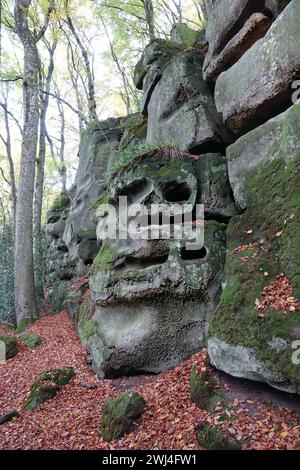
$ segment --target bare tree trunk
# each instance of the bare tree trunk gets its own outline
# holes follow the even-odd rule
[[[53,5],[50,3],[48,14],[44,25],[37,36],[33,36],[29,28],[28,19],[28,11],[32,0],[15,0],[14,14],[17,33],[23,45],[24,54],[23,92],[24,114],[23,134],[20,170],[19,186],[16,211],[15,250],[14,270],[15,282],[15,304],[17,323],[26,318],[32,319],[37,316],[37,312],[34,281],[33,248],[33,200],[35,176],[36,157],[39,119],[39,83],[38,79],[39,69],[39,59],[37,47],[37,43],[41,38],[46,30]]]
[[[155,32],[154,13],[154,9],[152,0],[141,0],[144,6],[146,16],[146,20],[148,27],[149,31],[149,35],[151,40],[155,38]]]
[[[130,96],[130,87],[126,74],[125,69],[120,62],[114,48],[111,40],[105,23],[103,18],[100,13],[100,18],[104,29],[108,40],[110,45],[111,54],[114,61],[121,76],[123,84],[125,94],[121,92],[121,96],[125,104],[127,114],[131,114],[132,112]]]
[[[38,299],[44,299],[44,285],[43,281],[44,273],[44,258],[43,254],[41,230],[42,209],[44,182],[44,172],[46,152],[46,118],[49,101],[49,95],[40,90],[40,100],[41,104],[40,119],[39,146],[39,150],[37,162],[37,172],[35,184],[34,201],[34,266],[36,295]],[[51,82],[54,69],[54,55],[57,43],[55,40],[52,46],[50,46],[45,41],[49,54],[49,60],[48,69],[46,77],[42,81],[42,70],[40,70],[42,91],[45,88],[48,93],[50,90]]]
[[[67,183],[66,179],[67,173],[66,175],[65,153],[65,116],[63,104],[58,100],[57,99],[57,104],[60,117],[61,126],[60,131],[60,145],[59,154],[60,162],[59,171],[62,183],[62,191],[66,193],[66,189]]]
[[[8,107],[7,96],[3,96],[4,100],[0,104],[4,112],[4,118],[6,133],[6,139],[0,136],[5,146],[9,167],[10,182],[11,200],[11,206],[12,228],[13,239],[14,238],[16,217],[16,212],[17,194],[15,176],[14,164],[12,156],[11,143],[11,135],[9,121],[9,112]]]
[[[89,59],[89,55],[74,26],[72,20],[70,16],[69,7],[69,0],[65,0],[65,8],[67,19],[68,24],[71,31],[80,49],[83,59],[87,76],[88,86],[88,100],[89,118],[92,120],[97,120],[96,104],[95,93],[94,78],[92,68]]]

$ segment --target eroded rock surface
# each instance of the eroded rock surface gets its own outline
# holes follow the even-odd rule
[[[153,90],[148,106],[148,124],[147,143],[153,145],[172,145],[184,150],[188,150],[197,154],[224,149],[225,142],[230,143],[231,137],[223,125],[216,111],[211,91],[202,79],[202,63],[200,54],[197,50],[176,55],[164,70],[162,77]]]
[[[212,219],[205,223],[205,243],[196,250],[186,249],[187,239],[173,239],[145,240],[135,239],[131,231],[131,239],[110,238],[107,234],[111,221],[103,212],[99,219],[96,235],[103,245],[93,263],[90,280],[94,308],[88,317],[89,324],[93,323],[93,332],[85,342],[92,356],[94,370],[100,375],[108,377],[139,372],[159,372],[173,366],[203,347],[208,317],[216,306],[221,292],[221,282],[226,250],[226,225]],[[128,195],[128,212],[136,202],[142,203],[148,214],[151,204],[173,203],[194,205],[201,200],[207,213],[223,216],[226,203],[222,204],[229,196],[226,166],[223,166],[223,184],[214,188],[220,190],[219,200],[215,192],[213,199],[207,187],[202,188],[198,175],[198,160],[187,154],[178,153],[178,158],[166,156],[162,150],[138,158],[113,177],[108,190],[107,201],[116,206],[118,222],[121,216],[117,206],[118,196]],[[159,228],[159,224],[152,226],[146,216],[144,226],[133,229],[145,231]],[[211,173],[215,167],[220,172],[218,156],[216,165],[211,157]],[[79,327],[82,332],[86,325],[79,318]],[[232,214],[234,207],[232,200],[227,214]],[[129,228],[134,217],[128,221]]]
[[[292,104],[292,83],[299,76],[300,64],[300,3],[296,0],[292,0],[272,25],[265,37],[256,42],[241,58],[238,62],[225,72],[220,75],[216,83],[215,94],[215,99],[218,112],[222,113],[224,122],[237,134],[245,133],[278,114]]]

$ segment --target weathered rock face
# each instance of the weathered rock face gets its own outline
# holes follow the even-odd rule
[[[220,74],[228,69],[239,60],[248,49],[259,39],[263,37],[272,24],[271,18],[262,13],[254,13],[245,23],[239,32],[229,41],[221,52],[215,56],[211,57],[207,54],[203,69],[203,76],[206,81],[215,81]]]
[[[48,267],[48,280],[51,282],[57,279],[62,281],[71,279],[74,276],[75,264],[71,259],[68,252],[68,249],[63,239],[63,235],[65,228],[67,218],[69,214],[72,192],[68,193],[62,194],[56,199],[47,214],[45,230],[49,241],[47,269]]]
[[[264,37],[273,22],[290,2],[292,0],[259,0],[255,1],[251,0],[217,0],[213,5],[208,20],[206,31],[206,39],[209,44],[209,48],[205,58],[203,69],[203,76],[205,81],[215,81],[221,73],[227,70],[239,60],[248,49],[250,49],[255,42]]]
[[[238,134],[248,131],[284,110],[291,105],[292,89],[292,81],[299,76],[300,66],[300,30],[299,26],[300,16],[300,2],[293,0],[288,5],[263,38],[256,42],[243,56],[240,60],[227,71],[221,74],[216,82],[215,97],[217,110],[222,113],[224,122],[229,126],[231,130]]]
[[[148,104],[148,122],[147,143],[151,145],[173,145],[183,150],[188,150],[194,153],[221,150],[226,142],[230,142],[230,135],[223,126],[216,111],[211,92],[202,79],[202,61],[198,51],[193,51],[176,55],[164,70],[162,77],[155,87]]]
[[[226,180],[227,170],[224,166],[223,185],[220,189],[219,201],[214,198],[205,186],[199,186],[197,162],[188,154],[180,154],[181,158],[166,157],[163,150],[155,154],[148,154],[137,159],[115,176],[111,181],[106,200],[115,206],[118,224],[123,214],[117,206],[118,197],[128,195],[128,214],[133,213],[133,207],[139,202],[145,209],[143,224],[131,229],[134,215],[127,220],[131,237],[125,239],[127,228],[116,239],[107,233],[113,220],[104,210],[97,225],[97,236],[103,245],[93,264],[90,283],[94,305],[92,319],[94,330],[86,342],[92,357],[94,370],[100,375],[108,377],[139,372],[159,372],[175,365],[201,348],[209,316],[216,306],[221,290],[221,281],[226,249],[225,237],[226,225],[213,220],[207,221],[205,225],[205,244],[196,249],[187,249],[187,238],[179,239],[162,237],[158,239],[141,239],[141,233],[158,228],[160,222],[151,226],[156,214],[159,222],[159,213],[153,212],[153,204],[176,204],[181,208],[183,203],[193,206],[201,200],[205,208],[205,213],[217,216],[219,206],[221,216],[225,205],[230,213],[235,206],[222,203],[229,195],[229,186]],[[78,327],[83,331],[85,327],[79,316]],[[212,174],[214,165],[211,157],[212,168],[205,173]],[[208,162],[201,163],[203,168],[208,167]],[[145,213],[152,215],[151,223]],[[175,206],[170,213],[175,214]]]
[[[300,234],[300,190],[299,186],[300,166],[300,144],[299,139],[300,107],[298,103],[287,111],[244,136],[228,149],[229,172],[238,205],[247,211],[231,220],[227,233],[228,241],[228,252],[226,264],[226,286],[219,305],[211,317],[208,346],[211,362],[218,368],[235,376],[265,382],[279,389],[296,393],[300,393],[300,366],[297,358],[295,341],[299,340],[300,322],[299,312],[294,304],[289,307],[291,301],[300,298],[299,254]],[[261,311],[258,307],[262,298],[263,289],[274,281],[283,272],[290,283],[291,294],[282,294],[283,306],[270,302]]]
[[[275,160],[280,157],[288,162],[294,159],[300,150],[300,108],[299,104],[295,104],[285,112],[276,117],[245,135],[239,139],[232,145],[228,147],[227,152],[228,168],[230,181],[236,203],[241,210],[247,209],[247,194],[245,188],[245,184],[248,174],[254,171],[266,160]]]
[[[79,165],[75,180],[74,191],[69,213],[66,223],[63,238],[68,249],[70,256],[76,263],[78,273],[84,272],[87,265],[91,264],[99,249],[96,238],[96,228],[91,216],[91,206],[101,194],[106,184],[106,170],[108,165],[112,163],[116,156],[122,134],[119,119],[110,119],[100,123],[90,124],[85,133],[81,141],[79,152]]]
[[[266,3],[262,0],[219,0],[214,2],[212,11],[209,17],[206,32],[206,38],[209,44],[209,48],[205,60],[203,70],[205,80],[215,79],[221,71],[223,71],[234,62],[256,41],[259,36],[261,37],[269,26],[263,17],[255,16],[250,16],[256,13],[263,13]]]
[[[157,373],[175,365],[206,345],[212,363],[218,368],[234,376],[265,382],[282,390],[300,393],[299,351],[295,349],[299,341],[300,257],[300,188],[300,104],[292,106],[292,81],[300,76],[300,3],[295,0],[219,0],[214,2],[206,33],[209,46],[203,67],[204,56],[207,50],[202,31],[197,34],[181,25],[176,25],[172,32],[172,41],[154,40],[147,47],[135,71],[135,85],[143,91],[143,115],[135,115],[89,127],[81,143],[79,169],[69,215],[62,210],[46,226],[57,250],[63,229],[67,248],[76,264],[77,272],[81,272],[91,263],[88,294],[85,276],[79,291],[70,293],[71,312],[80,338],[87,349],[95,372],[104,378],[143,372]],[[204,206],[204,242],[191,251],[187,234],[181,239],[176,238],[178,207],[190,212],[186,204]],[[152,204],[174,205],[171,211],[173,230],[171,237],[160,210]],[[123,220],[123,208],[117,203],[126,196],[130,219],[114,233],[112,228]],[[266,296],[274,288],[274,280],[281,287],[279,304]],[[202,439],[219,437],[205,427]],[[141,148],[147,135],[146,144],[156,149],[145,154]],[[149,228],[161,230],[161,236],[149,237]],[[195,223],[192,231],[193,241],[199,224]],[[138,220],[135,209],[141,203]],[[199,219],[194,209],[193,220]],[[212,94],[215,80],[215,101]]]

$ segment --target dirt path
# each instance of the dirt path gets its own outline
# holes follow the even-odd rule
[[[245,382],[237,381],[217,372],[222,389],[228,388],[226,409],[219,404],[209,413],[197,407],[191,401],[189,395],[189,377],[192,366],[196,365],[199,370],[205,370],[205,351],[182,363],[178,367],[158,376],[140,376],[114,380],[100,380],[93,373],[85,360],[85,352],[79,343],[72,322],[65,311],[58,315],[50,317],[43,317],[30,328],[42,337],[42,343],[33,351],[21,344],[18,345],[18,355],[4,364],[0,364],[0,415],[12,409],[20,411],[20,417],[11,422],[0,426],[0,449],[153,449],[196,450],[200,449],[195,438],[194,428],[199,421],[206,420],[213,424],[217,424],[225,428],[243,442],[243,449],[300,449],[300,430],[299,407],[294,398]],[[136,430],[122,439],[109,443],[103,441],[99,432],[102,408],[106,399],[128,388],[136,390],[143,394],[147,402],[146,411],[137,425]],[[75,366],[77,376],[52,400],[42,405],[33,412],[24,412],[22,408],[33,382],[40,371],[50,367]]]

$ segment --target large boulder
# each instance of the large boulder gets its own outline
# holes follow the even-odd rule
[[[202,61],[198,51],[190,51],[176,55],[164,69],[162,77],[153,90],[148,106],[148,120],[147,145],[173,145],[183,150],[198,154],[207,152],[220,150],[224,148],[224,144],[230,142],[231,137],[222,124],[215,108],[211,91],[202,79]]]
[[[276,20],[264,37],[256,42],[242,57],[237,63],[218,77],[215,90],[215,98],[217,109],[222,114],[224,122],[237,134],[246,132],[256,127],[282,111],[292,104],[292,83],[299,74],[300,68],[300,30],[299,26],[300,16],[300,3],[296,0],[292,0]]]
[[[186,248],[187,239],[164,238],[154,239],[141,239],[133,233],[122,240],[107,234],[110,219],[105,210],[99,218],[97,228],[97,236],[102,245],[90,271],[90,285],[92,296],[92,305],[80,312],[78,319],[78,331],[91,355],[94,369],[98,374],[107,377],[144,372],[157,373],[176,365],[183,359],[189,357],[203,346],[209,315],[217,305],[221,289],[221,282],[226,251],[225,224],[221,223],[226,212],[228,218],[233,214],[234,208],[227,179],[227,169],[221,156],[199,159],[176,150],[164,149],[141,156],[116,173],[110,183],[106,199],[114,205],[119,221],[123,213],[117,204],[119,195],[128,195],[128,212],[139,202],[149,214],[152,204],[185,203],[195,207],[196,202],[204,204],[204,211],[208,219],[205,225],[205,243],[194,250]],[[146,225],[142,230],[150,230],[158,226],[147,218]],[[202,174],[211,178],[211,185],[197,176],[202,167]],[[129,225],[133,222],[130,216]]]
[[[230,174],[237,202],[244,211],[241,215],[232,218],[227,231],[228,251],[225,270],[226,286],[219,305],[211,317],[209,331],[208,350],[212,365],[234,376],[265,382],[276,388],[289,392],[300,393],[300,366],[297,357],[297,345],[299,345],[300,318],[299,314],[300,284],[299,266],[300,262],[300,229],[299,225],[300,215],[300,146],[299,142],[300,106],[296,104],[286,112],[239,139],[228,151]]]

